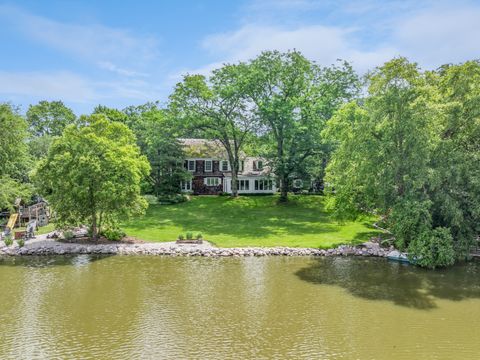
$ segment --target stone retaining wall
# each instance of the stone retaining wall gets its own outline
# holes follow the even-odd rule
[[[367,256],[386,257],[392,248],[386,249],[381,247],[376,243],[368,242],[358,246],[343,245],[333,249],[324,250],[312,248],[301,248],[279,247],[267,248],[259,247],[237,248],[218,248],[210,246],[192,245],[165,245],[165,243],[123,244],[103,244],[93,245],[64,243],[53,241],[45,241],[45,242],[33,244],[28,244],[21,248],[15,245],[7,247],[0,243],[0,255],[14,256],[45,255],[88,254],[138,255],[192,256],[215,257],[226,257],[231,256],[235,257],[250,256]]]

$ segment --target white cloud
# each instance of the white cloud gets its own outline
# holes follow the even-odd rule
[[[126,69],[119,67],[111,62],[109,61],[100,61],[99,63],[98,61],[98,66],[103,69],[122,75],[130,77],[144,77],[148,76],[148,74],[131,70]]]
[[[95,99],[96,93],[90,82],[78,75],[68,72],[50,72],[46,73],[38,72],[10,72],[0,71],[0,94],[8,96],[15,96],[20,95],[33,97],[37,97],[43,99],[61,99],[67,101],[80,102],[87,102]]]
[[[466,6],[460,7],[440,8],[422,11],[414,16],[400,20],[395,26],[393,39],[403,54],[430,68],[451,62],[459,62],[480,57],[480,6]]]
[[[30,39],[47,46],[95,64],[103,64],[103,68],[121,75],[131,76],[138,72],[117,64],[132,64],[136,67],[155,59],[158,54],[156,38],[148,36],[136,36],[127,30],[109,27],[98,24],[78,24],[64,23],[28,13],[16,7],[5,5],[0,5],[0,19],[5,27],[9,24],[25,35]]]
[[[114,100],[121,102],[132,100],[143,102],[156,100],[158,93],[161,91],[147,82],[134,79],[124,79],[113,81],[95,81],[77,74],[65,71],[47,72],[10,72],[0,71],[0,96],[5,99],[13,101],[17,98],[22,97],[26,97],[39,100],[52,100],[61,99],[68,102],[75,103],[98,103],[102,101]]]
[[[285,27],[287,16],[283,10],[288,9],[292,12],[300,12],[322,6],[327,8],[333,4],[327,1],[322,3],[314,0],[283,0],[279,2],[252,2],[250,9],[259,9],[264,12],[269,5],[272,11],[270,15],[274,18],[277,10],[282,14],[273,25],[266,25],[264,21],[248,21],[233,31],[208,35],[200,44],[208,51],[214,60],[209,64],[198,68],[197,72],[206,73],[225,62],[234,62],[250,59],[265,50],[276,50],[285,51],[295,49],[300,51],[307,57],[323,65],[329,65],[339,58],[349,61],[361,73],[373,68],[396,56],[406,56],[412,61],[418,62],[422,67],[431,69],[448,62],[460,62],[480,57],[480,6],[467,1],[460,0],[455,4],[442,1],[426,1],[421,4],[410,1],[390,1],[386,3],[374,0],[358,3],[350,1],[340,1],[340,10],[336,10],[336,15],[343,11],[344,19],[350,19],[355,26],[327,25],[321,19],[315,24],[296,23]],[[247,14],[247,19],[255,19],[255,14]]]
[[[361,71],[367,70],[373,63],[378,64],[396,55],[396,49],[387,47],[379,47],[373,51],[363,50],[355,45],[355,37],[358,29],[353,29],[318,25],[308,26],[301,26],[291,29],[270,26],[246,25],[236,31],[227,33],[212,35],[203,40],[202,46],[210,52],[221,56],[229,61],[247,60],[256,56],[264,50],[274,50],[285,51],[295,49],[300,51],[307,57],[314,60],[323,65],[330,65],[340,58],[350,61]],[[213,67],[208,64],[207,69]]]

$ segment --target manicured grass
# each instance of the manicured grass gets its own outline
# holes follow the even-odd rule
[[[55,230],[55,226],[53,223],[49,223],[48,225],[42,227],[38,227],[37,232],[36,230],[35,235],[39,235],[46,234]],[[25,231],[26,229],[26,227],[18,227],[20,228],[15,228],[14,231]]]
[[[291,196],[288,204],[278,204],[278,196],[242,196],[236,199],[213,196],[196,196],[188,202],[174,205],[150,205],[145,216],[125,223],[122,227],[129,236],[133,236],[143,240],[159,242],[176,240],[179,234],[185,234],[188,230],[194,234],[202,233],[203,237],[221,247],[270,246],[308,247],[328,248],[339,244],[358,243],[365,241],[379,232],[371,227],[374,218],[366,217],[358,221],[341,223],[335,221],[324,207],[324,196]]]

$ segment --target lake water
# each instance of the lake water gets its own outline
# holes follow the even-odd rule
[[[0,359],[285,359],[480,359],[480,263],[472,263],[447,270],[432,272],[379,259],[325,258],[182,258],[127,256],[95,257],[83,255],[72,257],[0,258]]]

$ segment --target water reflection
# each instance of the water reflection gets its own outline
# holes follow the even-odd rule
[[[84,266],[96,261],[108,258],[113,255],[98,255],[83,254],[79,255],[69,255],[47,256],[20,256],[4,257],[0,256],[0,266],[24,267],[31,268],[46,268],[60,266],[70,266],[79,267]]]
[[[77,256],[1,259],[0,274],[0,359],[243,359],[417,359],[448,358],[477,359],[478,324],[480,320],[479,265],[472,264],[443,271],[432,272],[374,259],[314,259],[303,257],[228,258],[199,258],[128,256],[93,257],[82,255]]]
[[[427,310],[437,308],[435,299],[446,299],[456,301],[471,298],[480,298],[480,263],[471,263],[447,269],[431,271],[408,265],[392,262],[381,259],[328,258],[322,258],[312,261],[310,266],[301,269],[295,273],[302,280],[317,284],[340,286],[355,296],[371,300],[385,300],[390,301],[397,305],[418,309]]]

